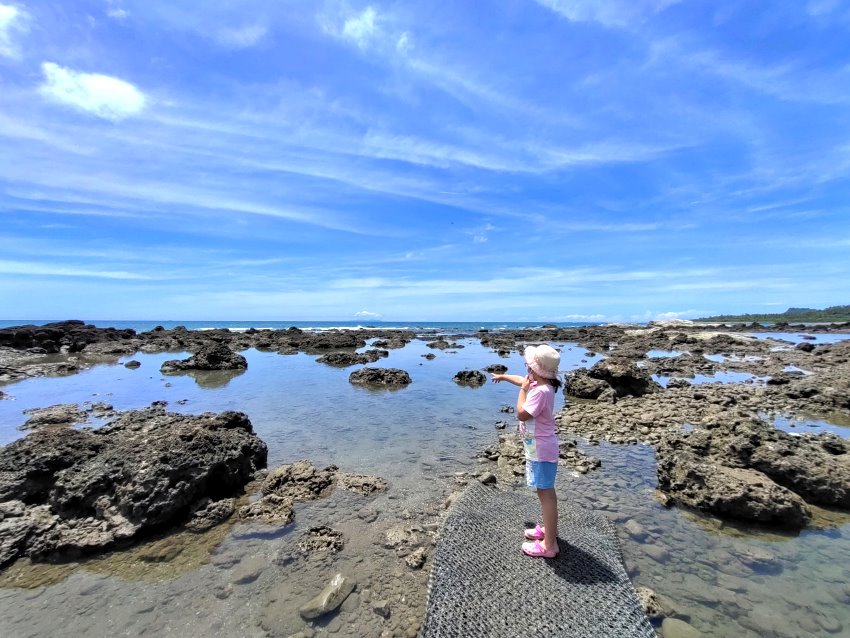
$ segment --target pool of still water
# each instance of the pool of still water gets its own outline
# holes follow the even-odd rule
[[[519,354],[503,359],[470,338],[454,351],[436,351],[415,340],[374,365],[407,369],[414,383],[398,391],[371,391],[347,383],[353,368],[330,368],[303,354],[285,356],[252,350],[244,353],[250,365],[245,373],[163,377],[158,370],[162,362],[186,353],[132,356],[143,365],[134,371],[119,365],[102,365],[70,377],[29,380],[2,388],[12,398],[0,402],[0,443],[5,444],[23,435],[17,428],[27,419],[22,410],[60,403],[107,402],[119,410],[142,408],[157,400],[169,401],[168,409],[188,413],[228,410],[244,410],[269,448],[269,468],[306,457],[319,466],[332,463],[347,471],[374,474],[387,478],[391,487],[381,507],[416,510],[435,496],[455,472],[477,469],[476,453],[496,441],[495,423],[506,418],[498,409],[515,401],[515,388],[507,383],[468,389],[451,381],[456,372],[502,362],[519,375],[524,370]],[[820,511],[820,528],[793,535],[767,533],[660,506],[653,496],[656,482],[654,452],[646,446],[586,445],[582,450],[603,460],[601,470],[582,476],[563,470],[567,487],[560,496],[564,507],[581,506],[600,511],[617,523],[627,563],[636,585],[651,587],[705,636],[822,636],[850,634],[850,518]],[[34,590],[8,586],[0,589],[0,636],[46,636],[68,631],[96,635],[140,635],[153,630],[162,635],[267,635],[255,618],[268,616],[271,606],[292,607],[287,626],[297,630],[295,590],[277,591],[283,584],[313,578],[321,581],[342,564],[362,571],[372,555],[369,541],[358,537],[357,514],[364,506],[344,494],[298,509],[295,530],[331,517],[339,528],[353,535],[337,563],[319,567],[273,559],[292,540],[289,532],[256,536],[237,527],[224,529],[206,545],[180,554],[187,564],[158,578],[125,566],[102,574],[92,567],[71,568],[62,580],[48,579]],[[235,587],[217,581],[222,570],[237,570],[246,557],[262,557],[269,565],[251,585]],[[343,610],[350,635],[379,635],[370,613]],[[594,363],[583,348],[568,344],[561,346],[564,370]],[[424,582],[401,573],[385,576],[424,590]],[[331,622],[312,627],[318,636],[339,628]],[[371,577],[371,589],[380,591],[379,577]],[[211,552],[219,572],[208,566]]]

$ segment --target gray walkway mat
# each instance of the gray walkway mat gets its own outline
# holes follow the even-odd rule
[[[563,501],[559,503],[559,555],[554,559],[531,558],[520,551],[524,529],[533,525],[540,515],[539,501],[533,491],[507,492],[473,482],[452,505],[432,559],[425,623],[420,634],[421,638],[528,637],[624,638],[657,636],[642,610],[623,564],[621,552],[614,528],[606,519]]]

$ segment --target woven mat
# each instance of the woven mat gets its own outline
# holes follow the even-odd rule
[[[539,501],[533,491],[507,492],[473,482],[452,505],[432,559],[425,621],[420,634],[421,638],[520,637],[566,637],[655,638],[656,634],[643,612],[623,565],[621,552],[614,528],[606,519],[563,501],[559,502],[559,556],[552,560],[525,556],[520,550],[524,527],[531,527],[540,515]]]

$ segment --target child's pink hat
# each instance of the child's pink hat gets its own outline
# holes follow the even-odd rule
[[[556,379],[558,376],[558,369],[560,362],[560,355],[555,349],[548,345],[544,344],[537,346],[527,346],[524,352],[524,357],[527,364],[531,370],[542,377],[549,379]]]

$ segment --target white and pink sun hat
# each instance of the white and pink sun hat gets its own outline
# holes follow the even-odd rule
[[[534,372],[540,376],[549,379],[556,379],[559,373],[558,369],[560,362],[560,355],[555,349],[548,345],[545,344],[537,346],[527,346],[524,352],[524,356],[526,363],[531,369]]]

